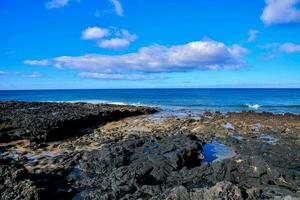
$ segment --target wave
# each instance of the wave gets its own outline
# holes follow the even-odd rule
[[[261,106],[262,105],[256,104],[246,104],[246,107],[253,109],[259,109]]]
[[[83,99],[79,100],[75,100],[55,101],[46,101],[49,102],[63,102],[76,103],[81,102],[95,104],[103,104],[122,105],[143,106],[155,107],[170,108],[170,109],[175,108],[199,108],[208,109],[212,108],[221,109],[227,108],[238,109],[248,109],[252,110],[267,109],[286,109],[290,108],[291,109],[295,109],[299,108],[300,110],[300,105],[298,104],[289,104],[291,105],[285,104],[259,104],[255,103],[251,104],[250,103],[244,104],[203,104],[191,103],[167,104],[151,103],[129,102],[113,101],[97,99]]]
[[[251,104],[233,104],[229,105],[223,104],[218,105],[214,104],[177,104],[172,106],[183,107],[195,107],[212,108],[243,108],[252,109],[269,108],[300,108],[300,105],[291,105],[277,104],[269,105]]]
[[[181,107],[179,106],[186,107],[195,107],[212,108],[253,108],[257,109],[262,106],[258,104],[239,104],[231,105],[233,104],[229,105],[223,104],[216,105],[218,104],[177,104],[172,106],[176,106]]]
[[[153,106],[153,107],[158,105],[155,105],[146,104],[138,103],[131,103],[116,101],[100,100],[94,99],[96,100],[87,100],[81,99],[83,100],[73,100],[57,101],[45,101],[43,102],[48,102],[65,103],[82,103],[99,104],[103,104],[120,105],[124,105],[141,106],[150,106],[148,107]]]
[[[97,100],[79,100],[74,102],[82,102],[94,104],[105,104],[120,105],[131,105],[131,104],[123,102],[115,101],[98,100]]]
[[[254,105],[249,104],[245,104],[247,105],[243,105],[249,108],[261,108],[259,107],[268,108],[300,108],[300,105],[286,105],[280,104],[266,105],[252,104]]]

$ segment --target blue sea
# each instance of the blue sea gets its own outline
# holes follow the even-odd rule
[[[0,100],[36,101],[41,101],[76,102],[103,103],[142,105],[159,106],[164,110],[176,112],[185,110],[190,111],[219,111],[223,112],[234,111],[251,110],[259,112],[266,111],[277,113],[284,113],[288,112],[293,113],[300,113],[300,89],[88,89],[84,90],[44,90],[0,91]]]

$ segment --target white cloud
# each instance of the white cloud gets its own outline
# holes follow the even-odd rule
[[[24,64],[33,65],[37,65],[44,66],[49,65],[49,62],[46,60],[26,60],[25,59]]]
[[[124,48],[128,46],[130,42],[127,40],[123,38],[113,38],[111,39],[103,40],[98,42],[99,47],[111,49],[120,49]]]
[[[88,28],[83,31],[82,30],[82,34],[81,38],[85,40],[93,40],[100,39],[106,37],[110,35],[110,31],[108,29],[99,27],[88,27]]]
[[[281,44],[279,43],[274,43],[276,42],[262,45],[258,46],[263,49],[269,49],[277,52],[288,53],[286,54],[300,53],[300,45],[289,42]]]
[[[64,56],[42,60],[28,60],[24,63],[30,64],[47,63],[50,65],[57,67],[62,67],[100,73],[124,73],[131,72],[148,73],[171,72],[181,72],[197,70],[232,70],[239,69],[245,66],[243,59],[244,56],[248,51],[239,45],[227,46],[223,43],[211,40],[202,40],[180,45],[174,45],[169,47],[158,45],[154,45],[140,48],[136,53],[131,53],[120,55],[113,55],[93,54],[71,57],[73,56]]]
[[[108,0],[113,4],[115,11],[115,13],[119,16],[123,16],[123,9],[121,4],[119,0]]]
[[[82,78],[94,79],[101,80],[150,80],[159,79],[163,79],[163,77],[154,77],[148,76],[141,74],[126,74],[128,75],[120,74],[109,74],[105,73],[87,72],[83,72],[78,74],[78,76]]]
[[[260,32],[256,30],[249,30],[248,33],[248,37],[247,42],[252,42],[256,41],[258,33]]]
[[[87,40],[95,40],[97,41],[97,45],[102,48],[118,50],[126,48],[130,45],[130,43],[136,40],[137,36],[134,34],[129,33],[129,31],[125,29],[119,29],[115,27],[106,28],[96,27],[90,27],[82,31],[82,35],[81,38]]]
[[[51,9],[60,8],[65,6],[68,5],[69,1],[70,0],[52,0],[47,2],[46,2],[45,6],[47,7],[45,8]]]
[[[300,53],[300,45],[299,45],[292,43],[285,43],[280,46],[280,51],[284,52],[285,53]]]
[[[123,29],[116,35],[119,35],[119,37],[107,39],[99,41],[98,42],[99,47],[111,49],[123,49],[129,46],[129,44],[137,39],[137,36],[134,34],[130,34],[127,30]]]
[[[279,45],[280,47],[280,44],[275,42],[271,43],[269,43],[261,45],[259,45],[259,48],[264,49],[277,49],[278,47]]]
[[[42,74],[41,74],[37,72],[33,72],[32,74],[24,75],[24,77],[31,78],[37,78],[42,77]]]
[[[299,2],[299,0],[266,0],[266,5],[263,12],[261,16],[261,20],[262,20],[264,24],[268,25],[277,24],[282,24],[295,23],[300,22],[300,11],[296,6]]]

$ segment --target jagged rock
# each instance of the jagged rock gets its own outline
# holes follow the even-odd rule
[[[194,189],[194,190],[190,192],[190,199],[193,200],[203,199],[204,200],[239,200],[243,199],[242,196],[240,189],[236,186],[231,183],[226,181],[221,181],[223,182],[219,182],[214,186],[210,188],[206,189],[207,188],[199,189]]]
[[[221,114],[206,113],[197,120],[190,117],[182,118],[169,118],[158,123],[157,119],[150,120],[145,116],[124,119],[101,126],[94,132],[54,143],[40,143],[40,141],[50,141],[55,138],[60,140],[66,132],[52,132],[49,126],[58,127],[62,130],[70,125],[85,122],[88,127],[93,129],[89,116],[101,116],[96,119],[115,120],[119,112],[131,113],[144,108],[104,106],[85,104],[52,104],[47,108],[48,104],[43,104],[39,107],[25,107],[39,104],[11,102],[9,110],[4,109],[5,116],[0,115],[0,135],[4,133],[2,139],[11,133],[9,140],[19,138],[27,138],[31,140],[19,141],[1,144],[0,157],[13,157],[15,161],[6,161],[0,164],[0,195],[4,194],[0,199],[39,199],[46,192],[46,198],[57,199],[147,199],[155,200],[166,199],[181,199],[185,200],[204,199],[254,199],[297,199],[300,190],[299,147],[300,115],[277,115],[270,113],[245,112]],[[233,157],[211,161],[201,161],[206,154],[202,145],[215,140],[233,149],[235,153]],[[261,139],[261,135],[272,136],[277,139],[275,144],[269,144]],[[28,153],[38,157],[45,152],[56,152],[55,156],[43,156],[33,162]],[[234,130],[227,131],[221,124],[232,123]],[[28,127],[32,126],[38,131],[36,136]],[[251,126],[258,123],[262,125],[256,130]],[[48,111],[54,111],[53,118],[47,115]],[[74,126],[75,132],[83,127]],[[24,114],[28,119],[18,115]],[[25,170],[23,164],[28,169],[30,173]],[[14,120],[20,124],[13,124]],[[145,109],[142,113],[149,112]],[[73,121],[68,125],[68,120]]]
[[[245,157],[237,158],[230,160],[225,160],[221,162],[214,162],[211,166],[206,169],[203,166],[205,176],[207,179],[214,183],[225,180],[245,186],[249,187],[255,187],[260,185],[267,184],[272,181],[276,180],[281,175],[274,167],[270,168],[270,165],[263,160],[257,156],[252,156],[250,157]]]
[[[0,199],[7,200],[14,200],[18,199],[23,200],[32,200],[43,199],[44,196],[45,198],[45,193],[44,189],[38,187],[30,178],[30,176],[26,169],[22,166],[9,159],[4,159],[0,158]]]
[[[172,178],[178,171],[199,166],[203,157],[201,153],[202,149],[201,143],[195,139],[180,134],[161,138],[141,137],[133,137],[128,140],[110,144],[100,150],[94,151],[86,155],[87,160],[82,161],[80,166],[81,172],[80,176],[76,176],[75,182],[81,192],[80,196],[85,199],[89,199],[95,197],[111,199],[120,199],[130,195],[133,198],[143,197],[145,195],[158,196],[170,186],[172,186],[174,179]]]
[[[242,196],[240,189],[236,186],[229,182],[223,181],[224,182],[219,182],[215,185],[210,188],[193,189],[189,192],[186,187],[181,186],[173,188],[167,198],[169,200],[200,200],[198,199],[205,200],[239,200],[243,199]]]
[[[0,141],[2,142],[25,138],[33,141],[42,142],[63,139],[78,133],[85,128],[90,128],[96,125],[126,117],[156,112],[157,109],[148,107],[134,106],[126,106],[97,104],[75,103],[65,103],[27,102],[3,101],[0,104]]]
[[[166,199],[169,200],[191,200],[190,195],[187,189],[183,186],[179,186],[174,188],[170,191],[170,193]]]

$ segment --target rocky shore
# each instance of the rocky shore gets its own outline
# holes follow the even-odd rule
[[[128,106],[90,104],[82,103],[38,103],[16,102],[13,101],[9,102],[0,102],[0,141],[10,141],[18,139],[27,139],[38,142],[45,142],[64,139],[76,134],[85,128],[90,128],[97,125],[127,117],[143,114],[148,114],[156,112],[156,110],[152,108]]]
[[[300,115],[245,112],[224,114],[205,112],[192,116],[188,115],[178,116],[155,114],[158,110],[154,108],[129,106],[101,105],[78,103],[44,103],[0,102],[0,199],[153,199],[176,199],[180,200],[217,199],[300,199]]]

